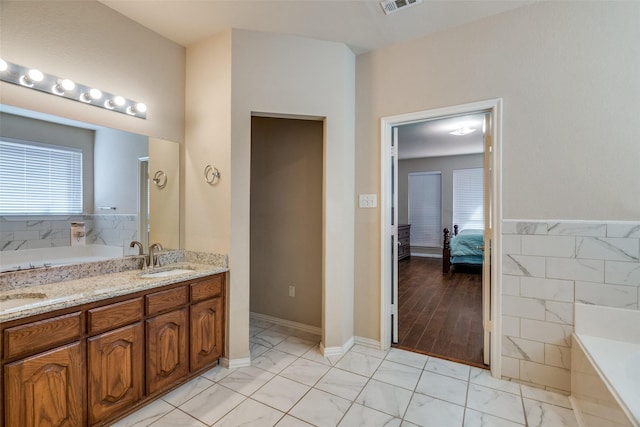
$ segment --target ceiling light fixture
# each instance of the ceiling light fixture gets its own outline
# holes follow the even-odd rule
[[[472,129],[465,125],[466,126],[461,126],[459,127],[455,130],[449,133],[453,135],[459,136],[463,136],[471,133],[476,131],[478,129]]]
[[[71,80],[44,73],[36,69],[29,68],[8,62],[0,58],[0,80],[72,100],[89,104],[94,106],[145,119],[147,108],[145,104],[133,100],[107,93],[91,87],[76,83]],[[98,101],[104,98],[108,100],[103,103]]]

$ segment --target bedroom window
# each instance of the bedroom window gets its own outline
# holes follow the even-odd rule
[[[82,154],[81,150],[68,147],[56,146],[3,138],[0,142],[0,214],[7,215],[42,215],[75,214],[82,213]]]
[[[439,247],[441,243],[441,172],[419,172],[419,173],[408,173],[408,219],[411,226],[411,246],[432,247]]]
[[[469,169],[459,169],[453,171],[453,224],[457,224],[461,230],[466,229],[484,229],[484,173],[483,168],[473,168]]]

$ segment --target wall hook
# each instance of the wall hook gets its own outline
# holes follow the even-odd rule
[[[204,174],[206,182],[211,185],[215,183],[217,179],[220,179],[221,175],[221,174],[217,168],[210,166],[212,165],[207,165],[204,170]]]
[[[161,170],[158,170],[154,175],[153,179],[152,180],[157,187],[161,189],[165,187],[167,182],[167,176],[165,172]]]

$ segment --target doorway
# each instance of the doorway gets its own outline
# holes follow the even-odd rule
[[[443,273],[448,264],[443,263],[443,229],[454,230],[454,223],[462,230],[459,239],[469,238],[464,234],[474,231],[481,236],[484,231],[484,124],[486,113],[432,119],[398,126],[398,220],[400,248],[407,247],[410,256],[398,258],[398,334],[393,341],[396,347],[444,358],[478,367],[486,365],[483,356],[482,270],[483,252],[479,247],[483,239],[479,236],[477,244],[467,247],[464,263],[457,262],[451,272]],[[410,237],[408,241],[402,239],[402,228],[410,229]]]
[[[323,177],[324,121],[314,120],[252,116],[251,153],[250,232],[250,309],[252,316],[274,323],[293,326],[307,331],[320,332],[322,321]]]
[[[500,263],[489,261],[499,259],[500,241],[493,236],[499,236],[501,213],[500,127],[501,113],[501,99],[383,118],[382,125],[381,203],[381,278],[382,311],[381,322],[381,345],[386,349],[398,336],[398,263],[397,259],[398,247],[398,127],[404,125],[440,118],[476,114],[485,114],[489,118],[486,130],[484,165],[487,201],[485,205],[488,209],[484,231],[485,246],[489,249],[484,252],[484,268],[482,274],[482,321],[484,350],[484,364],[491,366],[493,375],[500,375],[499,354],[500,343],[499,322],[493,321],[499,319],[499,307],[497,303],[499,293]]]

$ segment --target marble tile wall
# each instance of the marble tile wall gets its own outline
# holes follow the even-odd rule
[[[550,390],[569,392],[571,387],[571,337],[574,327],[574,302],[640,310],[640,222],[530,221],[504,220],[502,234],[503,261],[502,294],[502,376],[542,386]]]
[[[42,217],[35,219],[16,219],[4,217],[0,217],[0,251],[54,247],[70,246],[70,223],[81,221],[85,223],[86,235],[86,244],[99,244],[115,246],[123,246],[123,242],[127,244],[133,240],[138,240],[138,220],[137,215],[84,215],[58,216],[50,218]]]

